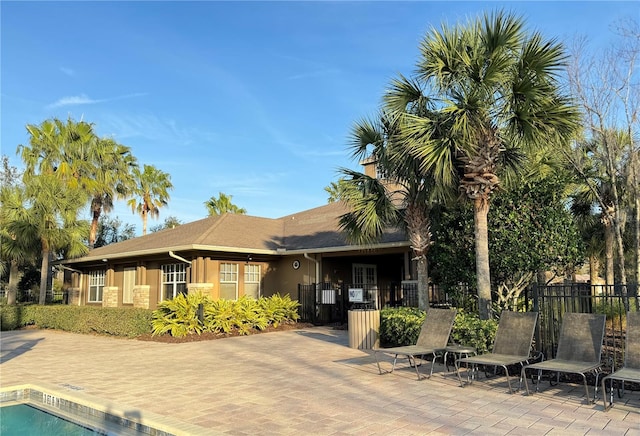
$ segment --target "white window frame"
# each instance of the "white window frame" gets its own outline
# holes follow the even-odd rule
[[[98,303],[103,301],[103,294],[105,282],[106,270],[94,270],[89,272],[88,302],[93,303]],[[92,298],[94,294],[96,298]]]
[[[235,300],[239,299],[238,298],[238,264],[236,263],[220,262],[220,286],[222,291],[222,285],[226,285],[233,284],[235,288]],[[223,298],[221,294],[219,298]]]
[[[162,277],[161,296],[162,301],[175,298],[179,292],[183,291],[178,291],[178,286],[184,284],[184,293],[186,293],[186,273],[187,265],[184,263],[176,263],[172,264],[163,264],[161,268],[162,270]],[[167,296],[166,285],[171,285],[171,294],[170,298]]]
[[[245,296],[246,294],[246,284],[257,284],[257,294],[254,298],[260,298],[261,294],[261,265],[257,264],[245,264],[244,270]]]

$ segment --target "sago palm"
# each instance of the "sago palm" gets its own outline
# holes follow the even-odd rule
[[[415,79],[398,78],[385,98],[386,110],[402,117],[402,130],[407,151],[420,159],[422,170],[433,174],[440,185],[457,185],[464,196],[473,202],[476,252],[476,271],[479,312],[482,319],[491,317],[491,282],[489,266],[487,217],[491,195],[500,185],[500,170],[509,160],[504,158],[507,151],[534,148],[551,143],[563,145],[578,127],[578,112],[568,97],[562,93],[559,77],[566,59],[562,45],[552,40],[545,40],[540,33],[527,33],[522,19],[509,13],[496,12],[460,25],[451,26],[444,24],[440,30],[434,29],[428,32],[420,46],[420,53]],[[406,109],[417,105],[426,107],[433,115],[424,117]]]

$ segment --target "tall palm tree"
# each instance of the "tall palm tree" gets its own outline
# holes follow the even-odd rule
[[[238,214],[246,214],[247,212],[245,208],[241,208],[236,205],[232,203],[232,196],[220,192],[217,199],[214,195],[208,200],[204,204],[207,209],[209,216],[216,216],[221,215],[225,213]]]
[[[69,184],[72,188],[80,187],[89,194],[92,223],[89,239],[90,248],[95,242],[98,223],[102,211],[108,212],[112,209],[114,198],[124,198],[133,185],[131,169],[138,164],[129,147],[124,146],[111,139],[102,139],[97,137],[93,128],[93,124],[82,121],[78,122],[69,119],[65,122],[54,118],[37,125],[28,124],[26,127],[30,137],[28,146],[20,145],[18,150],[26,166],[25,176],[29,177],[35,174],[52,174]]]
[[[95,138],[93,158],[95,165],[93,170],[96,183],[91,193],[91,208],[92,220],[88,246],[93,247],[96,240],[98,225],[102,212],[109,213],[113,208],[114,199],[124,199],[134,187],[135,182],[132,171],[137,165],[137,160],[131,153],[130,148],[122,145],[111,139],[103,139]]]
[[[553,40],[545,40],[541,34],[526,32],[522,18],[500,11],[470,21],[463,25],[443,25],[440,30],[431,29],[422,42],[415,80],[400,77],[385,98],[386,110],[402,117],[402,132],[407,150],[421,160],[421,169],[432,173],[440,185],[458,185],[462,194],[474,204],[477,291],[480,318],[491,318],[491,282],[489,266],[487,218],[491,195],[500,185],[499,171],[510,162],[507,158],[510,150],[535,148],[548,143],[564,144],[578,128],[578,111],[568,97],[562,94],[558,76],[564,66],[565,56],[563,46]],[[425,106],[434,116],[428,117],[417,115],[406,107]]]
[[[143,235],[146,235],[147,229],[147,220],[149,215],[154,218],[158,218],[160,208],[167,205],[170,197],[168,191],[174,188],[170,180],[170,175],[158,169],[154,166],[145,164],[142,172],[139,167],[133,167],[133,175],[136,185],[130,192],[135,196],[129,200],[128,203],[134,213],[137,212],[142,217],[143,225]]]
[[[26,205],[19,201],[15,201],[10,204],[3,205],[3,209],[7,206],[10,219],[7,223],[7,232],[18,240],[25,241],[37,241],[42,259],[39,303],[44,305],[46,298],[46,290],[50,259],[60,251],[64,251],[67,257],[74,257],[86,254],[88,250],[84,242],[87,238],[89,229],[88,222],[78,220],[78,211],[86,202],[86,194],[79,188],[71,188],[52,174],[30,176],[25,181]]]
[[[606,285],[612,286],[615,281],[614,267],[616,255],[620,282],[623,292],[626,292],[626,278],[623,236],[624,232],[625,207],[633,208],[631,199],[634,188],[622,177],[613,174],[624,174],[631,169],[631,161],[625,151],[625,146],[630,141],[626,132],[608,129],[592,139],[577,141],[573,150],[567,156],[571,165],[578,175],[579,183],[576,183],[572,206],[575,212],[584,212],[591,213],[595,210],[599,211],[600,222],[604,228]]]
[[[357,244],[368,244],[380,239],[388,228],[403,228],[407,233],[417,263],[418,281],[418,307],[424,310],[429,306],[428,291],[428,267],[426,255],[431,242],[430,220],[429,216],[433,194],[432,178],[420,171],[420,161],[410,154],[402,152],[394,141],[395,129],[394,121],[382,115],[379,122],[361,121],[353,127],[351,138],[352,157],[357,159],[370,158],[375,162],[380,177],[373,177],[347,169],[340,170],[346,177],[341,185],[341,198],[351,210],[340,217],[340,227],[346,232],[348,239]]]
[[[55,174],[58,179],[63,180],[74,187],[81,186],[92,186],[96,183],[91,176],[93,164],[91,157],[92,148],[95,138],[93,124],[82,121],[76,122],[69,118],[66,122],[55,118],[46,120],[39,125],[29,124],[25,127],[29,135],[29,145],[19,145],[17,151],[20,155],[25,165],[24,175],[28,177],[38,174]]]

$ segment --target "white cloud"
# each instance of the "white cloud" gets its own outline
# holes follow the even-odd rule
[[[75,105],[94,104],[99,102],[99,100],[95,100],[88,97],[87,95],[81,94],[82,95],[63,97],[46,107],[50,108],[54,108],[66,106]]]
[[[73,69],[65,67],[59,67],[60,71],[66,75],[67,75],[72,77],[76,75],[76,73]]]
[[[154,142],[158,145],[185,146],[191,145],[200,147],[217,142],[218,135],[212,132],[190,127],[186,127],[172,119],[161,118],[152,114],[133,114],[120,112],[106,115],[100,123],[100,128],[119,140],[125,140],[133,138],[142,138],[150,142]]]
[[[130,94],[108,98],[100,99],[93,99],[89,97],[85,94],[81,94],[76,96],[71,96],[63,97],[51,104],[47,105],[47,108],[55,108],[67,106],[74,106],[79,105],[94,104],[113,101],[132,98],[144,96],[147,94],[145,93],[134,93]]]

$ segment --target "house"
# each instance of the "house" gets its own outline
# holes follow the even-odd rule
[[[87,256],[64,260],[60,264],[70,274],[65,284],[69,293],[69,304],[120,307],[156,308],[161,301],[175,297],[179,293],[202,292],[214,298],[236,299],[244,295],[256,297],[289,294],[292,299],[302,299],[301,290],[311,285],[316,290],[334,290],[338,293],[325,298],[324,294],[316,294],[317,302],[335,303],[336,294],[345,298],[347,288],[364,290],[365,299],[380,307],[399,297],[392,293],[400,287],[402,281],[415,278],[415,269],[411,261],[410,245],[403,231],[390,229],[377,244],[357,247],[349,244],[339,228],[339,217],[347,211],[344,203],[336,202],[276,219],[234,214],[216,216],[91,250]],[[387,294],[379,294],[378,289],[388,290]]]

